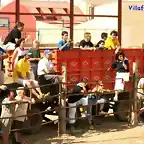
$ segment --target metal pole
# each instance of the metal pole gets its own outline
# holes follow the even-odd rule
[[[74,25],[74,0],[70,0],[70,39],[73,41]],[[71,49],[73,49],[73,42],[71,45]]]
[[[122,36],[122,0],[118,0],[118,36],[120,44],[121,44],[122,40],[121,38]]]
[[[15,22],[21,21],[20,20],[20,0],[16,0],[16,4],[15,7],[16,5],[16,9]]]

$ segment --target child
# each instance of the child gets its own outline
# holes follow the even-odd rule
[[[5,93],[7,97],[2,101],[2,108],[1,117],[2,121],[1,119],[2,125],[2,143],[4,144],[8,144],[8,139],[9,133],[11,129],[12,122],[12,118],[4,118],[7,117],[13,117],[15,110],[15,104],[16,102],[14,98],[14,93],[9,91],[7,88],[6,90],[4,86],[3,86],[5,90]]]
[[[118,91],[120,90],[124,90],[124,85],[125,81],[128,81],[129,77],[129,62],[127,58],[125,56],[124,52],[120,51],[116,54],[115,60],[111,67],[114,69],[116,69],[117,74],[116,72],[115,88],[113,88],[117,91],[115,91],[115,95],[114,100],[117,101],[118,97]]]

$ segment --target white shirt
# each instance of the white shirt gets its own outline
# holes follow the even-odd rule
[[[23,117],[19,117],[17,116],[27,115],[28,105],[28,103],[21,103],[16,105],[17,108],[15,113],[15,117],[18,117],[13,120],[15,120],[24,122],[25,120],[25,116]],[[16,96],[15,99],[19,101],[20,99],[21,101],[21,97],[20,96]],[[25,100],[30,100],[30,98],[25,96],[24,99]]]
[[[50,69],[48,70],[53,70],[53,66],[54,68],[52,61],[47,59],[45,57],[43,58],[39,61],[38,66],[37,74],[40,76],[40,75],[44,75],[46,73],[42,70],[48,69],[46,70]]]

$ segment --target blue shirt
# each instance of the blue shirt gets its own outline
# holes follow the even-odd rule
[[[58,48],[60,51],[60,48],[67,42],[64,40],[60,40],[58,44]],[[66,51],[70,49],[70,45],[68,43],[62,50],[62,51]]]

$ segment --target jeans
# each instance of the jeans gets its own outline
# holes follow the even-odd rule
[[[92,121],[92,104],[93,105],[100,104],[100,111],[102,111],[104,106],[103,102],[104,104],[106,101],[107,100],[103,97],[99,98],[96,96],[88,96],[88,105],[91,105],[91,106],[88,106],[88,113],[90,116],[88,118],[89,121]]]
[[[69,122],[70,124],[74,124],[76,120],[76,108],[77,110],[76,106],[81,105],[85,106],[86,105],[88,104],[88,100],[87,97],[84,97],[79,100],[73,103],[68,103],[69,109]]]

